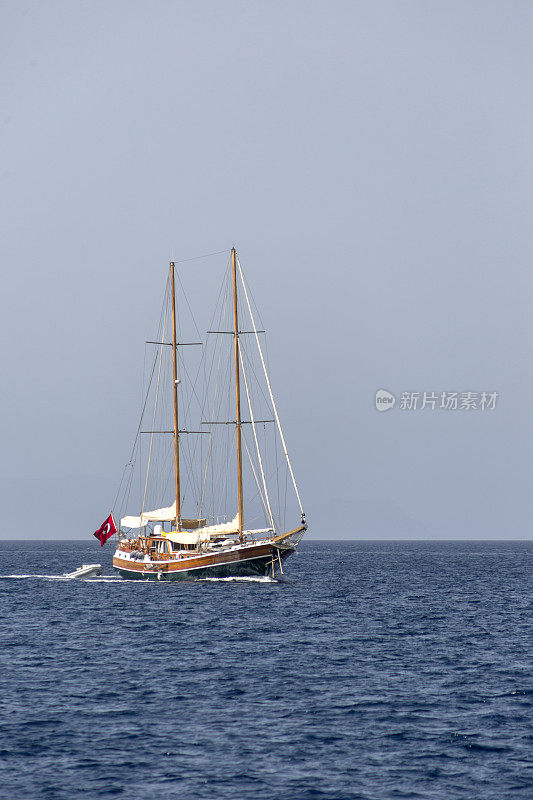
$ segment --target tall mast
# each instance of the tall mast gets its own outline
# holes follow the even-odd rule
[[[236,251],[234,247],[231,249],[233,281],[234,341],[235,365],[236,416],[237,434],[237,474],[238,494],[239,536],[242,542],[244,538],[243,533],[244,524],[243,507],[242,453],[241,430],[240,388],[239,346],[238,316],[237,303],[237,281],[236,258]]]
[[[179,439],[178,416],[178,397],[177,388],[178,384],[177,371],[177,349],[176,326],[175,278],[175,263],[170,261],[171,293],[172,319],[172,342],[173,364],[173,396],[174,418],[174,452],[175,474],[175,492],[176,518],[175,520],[176,530],[180,530],[181,526],[180,476],[179,455]]]

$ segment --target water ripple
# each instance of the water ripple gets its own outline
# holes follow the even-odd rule
[[[0,549],[2,724],[0,728],[0,785],[5,798],[68,800],[117,797],[139,800],[182,798],[189,800],[278,800],[384,800],[415,797],[425,800],[530,799],[533,785],[531,656],[532,649],[532,543],[417,543],[305,542],[282,581],[238,579],[182,583],[121,581],[111,574],[109,550],[97,553],[107,575],[83,581],[64,580],[63,574],[95,559],[93,543],[6,543]]]

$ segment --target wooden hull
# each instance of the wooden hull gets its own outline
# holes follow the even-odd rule
[[[113,557],[113,567],[123,578],[130,579],[159,580],[195,580],[207,578],[241,577],[252,576],[272,576],[280,571],[279,557],[284,560],[295,551],[292,547],[281,550],[269,544],[245,546],[226,552],[200,554],[182,558],[147,562],[121,558],[118,550]]]

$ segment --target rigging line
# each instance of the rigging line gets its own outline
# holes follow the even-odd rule
[[[191,410],[193,399],[197,399],[198,407],[202,412],[203,406],[203,399],[200,398],[196,390],[199,382],[198,379],[204,360],[204,351],[202,347],[202,354],[200,358],[200,362],[197,368],[196,373],[193,379],[186,368],[185,364],[185,360],[183,357],[181,364],[186,377],[190,383],[192,392],[188,399],[185,411],[185,416],[187,416]]]
[[[212,435],[210,432],[209,443],[207,450],[205,466],[204,477],[202,488],[201,499],[201,508],[203,509],[204,506],[206,493],[208,473],[210,460],[211,459],[213,439],[212,440]]]
[[[205,392],[205,402],[208,403],[208,392],[207,383],[210,387],[213,380],[213,371],[215,368],[215,364],[218,354],[218,362],[216,370],[215,385],[215,391],[212,402],[215,407],[218,388],[218,383],[220,375],[221,354],[222,350],[220,338],[215,344],[213,348],[213,353],[209,370]],[[222,317],[226,303],[226,296],[222,302],[220,317]],[[227,288],[226,293],[227,295]]]
[[[183,296],[187,305],[194,326],[199,338],[202,338],[199,330],[191,307],[186,293],[178,271],[175,269],[175,274],[178,280],[181,290]]]
[[[190,473],[188,477],[191,486],[191,490],[194,495],[196,504],[198,505],[201,494],[201,475],[202,451],[198,439],[201,443],[202,436],[198,437],[194,437],[197,441],[193,441],[192,445],[188,444],[189,457],[190,461]],[[201,468],[199,469],[195,468],[197,464]]]
[[[255,386],[267,406],[269,406],[269,402],[261,381],[259,379],[254,362],[248,350],[248,340],[243,340],[240,344],[240,350],[242,350],[245,358],[255,382]],[[266,361],[269,370],[268,359],[268,351],[267,338],[265,335],[264,344],[267,355]],[[244,318],[244,313],[242,315]]]
[[[263,468],[261,455],[257,438],[254,417],[248,388],[248,384],[242,356],[240,354],[240,360],[243,374],[246,393],[250,415],[253,433],[258,459],[264,491],[265,493],[266,505],[268,509],[268,516],[274,529],[274,522],[270,506],[270,502],[268,494],[268,490],[266,485]]]
[[[132,470],[124,488],[124,493],[121,500],[120,504],[117,508],[117,519],[120,521],[126,509],[127,505],[129,501],[129,496],[131,491],[131,487],[134,474],[133,470]],[[119,531],[120,529],[120,523],[119,525]]]
[[[248,289],[249,295],[251,299],[251,305],[255,308],[257,316],[261,325],[261,328],[266,328],[261,315],[259,307],[256,302],[251,288],[247,280],[242,273],[242,279],[246,282]]]
[[[152,482],[152,487],[148,495],[150,504],[158,506],[165,505],[164,501],[166,494],[166,486],[162,486],[164,477],[167,473],[168,467],[167,463],[169,458],[168,445],[168,441],[157,438],[154,442],[150,472],[153,477]],[[161,423],[166,422],[167,398],[167,392],[160,392],[157,407],[157,421]],[[164,360],[161,353],[162,364],[159,379],[160,386],[165,386],[170,383],[166,358]],[[154,434],[157,432],[153,426],[150,432]],[[161,352],[159,349],[158,356]]]
[[[198,256],[185,259],[182,259],[174,261],[175,264],[188,262],[201,259],[206,258],[217,255],[230,252],[227,248],[223,250],[214,252]]]
[[[196,387],[203,357],[203,353],[194,380],[187,369],[185,356],[178,352],[179,371],[182,376],[183,386],[189,384],[192,391],[186,394],[186,405],[182,411],[183,418],[187,420],[194,398],[201,409],[202,405],[201,401],[196,391]],[[188,496],[189,489],[195,496],[197,491],[192,476],[192,466],[197,448],[197,443],[194,444],[193,452],[190,451],[190,444],[187,440],[185,447],[186,453],[183,449],[183,441],[182,444],[182,451],[187,463],[188,468],[185,472],[185,482],[183,488],[183,503],[185,503]],[[194,326],[200,339],[201,336],[178,270],[175,270],[175,274],[179,283],[181,289],[181,293],[187,305]],[[181,314],[178,317],[178,326],[180,333],[180,339],[182,330],[181,319]]]
[[[133,464],[128,462],[124,467],[119,487],[115,496],[113,504],[112,509],[116,509],[122,489],[123,485],[124,484],[124,494],[128,491],[128,487],[131,483],[133,472]],[[126,476],[128,467],[132,468],[126,479],[125,484],[124,480]],[[123,515],[119,513],[118,519]],[[123,508],[121,503],[120,510]]]
[[[142,425],[151,386],[158,358],[157,350],[156,351],[148,384],[145,395],[144,402],[142,407],[140,420],[134,441],[130,458],[128,463],[132,463],[140,432]],[[159,329],[163,326],[164,328],[163,313],[162,311],[159,323]],[[169,281],[167,277],[167,285],[164,294],[164,306],[166,306],[165,300]],[[166,319],[166,312],[165,317]]]
[[[214,514],[215,508],[215,475],[218,453],[222,448],[223,443],[219,436],[214,437],[211,432],[208,451],[206,459],[204,479],[203,500],[205,506],[209,502],[211,513]],[[206,513],[210,510],[206,507]]]
[[[288,470],[285,470],[285,492],[283,512],[283,528],[285,529],[286,525],[287,507],[287,502],[288,480]]]
[[[204,516],[204,511],[206,487],[206,479],[207,475],[203,476],[202,471],[204,463],[207,471],[211,452],[211,432],[206,451],[204,453],[204,444],[203,437],[200,437],[199,492],[198,519]],[[208,385],[207,380],[208,354],[207,341],[206,345],[202,348],[202,352],[198,374],[199,375],[201,367],[203,380],[201,384],[201,392],[200,419],[203,419],[208,403]]]
[[[258,348],[272,404],[285,456],[290,472],[294,488],[298,501],[301,513],[303,514],[303,508],[290,461],[276,406],[271,387],[257,331],[244,280],[240,263],[237,257],[237,263],[239,267],[239,271],[249,311],[255,334],[256,341]]]
[[[256,484],[258,491],[257,493],[260,497],[266,514],[270,519],[272,523],[272,527],[274,530],[274,524],[270,510],[270,508],[266,505],[265,501],[258,478],[254,467],[249,448],[245,437],[243,437],[246,450],[249,460],[250,465]],[[256,498],[251,498],[250,503],[255,499]],[[254,519],[259,517],[256,516]]]
[[[217,313],[217,308],[220,307],[218,321],[221,326],[228,314],[229,277],[230,269],[229,260],[222,280],[217,299],[217,303],[210,322],[210,328],[213,327]],[[220,337],[218,337],[213,348],[213,355],[209,372],[208,382],[211,383],[211,378],[217,352],[222,346],[222,341]]]
[[[240,346],[242,351],[250,372],[253,379],[253,384],[251,379],[250,382],[250,386],[255,389],[256,395],[259,395],[258,400],[262,399],[265,404],[265,408],[271,409],[271,404],[268,397],[267,398],[266,388],[260,379],[256,369],[256,365],[249,350],[251,350],[251,346],[247,341],[245,346]],[[267,338],[265,337],[264,343],[267,348]],[[268,367],[268,361],[267,363],[267,369]]]
[[[280,470],[279,467],[278,454],[277,441],[277,437],[274,437],[275,462],[276,466],[276,484],[277,506],[278,521],[281,531],[281,522],[282,518],[280,497],[279,484],[279,474]]]
[[[233,444],[236,437],[236,429],[228,428],[225,429],[225,434],[221,438],[221,456],[223,451],[224,453],[220,463],[219,473],[223,472],[224,478],[223,491],[221,497],[222,508],[227,510],[228,506],[228,498],[230,474],[230,470],[228,466],[230,462],[230,452],[233,453]],[[228,408],[229,399],[231,394],[231,388],[229,380],[226,383],[227,387],[226,396],[226,408]],[[233,478],[233,471],[231,471],[232,475]]]
[[[142,426],[144,414],[148,400],[152,381],[155,369],[157,362],[157,356],[156,354],[154,361],[145,397],[144,402],[141,413],[141,417],[130,456],[130,458],[126,466],[133,463],[134,454],[140,434],[140,430]]]
[[[204,455],[204,442],[200,441],[200,471],[198,519],[204,515],[206,484],[206,474],[202,475],[204,463],[206,470],[209,462],[211,450],[211,435]],[[202,382],[202,400],[200,412],[202,419],[208,399],[207,383],[208,365],[208,354],[207,341],[202,350],[201,364],[203,381]]]
[[[160,477],[159,481],[161,485],[161,491],[159,495],[161,503],[159,504],[164,505],[168,496],[169,485],[171,473],[171,465],[174,453],[173,439],[165,444],[161,444],[162,456],[160,456]]]
[[[201,402],[196,390],[195,386],[197,383],[199,371],[200,368],[198,368],[194,381],[186,367],[185,363],[185,359],[182,358],[180,365],[181,369],[181,373],[188,381],[190,385],[191,389],[191,395],[186,406],[183,411],[184,418],[186,418],[189,413],[190,412],[193,398],[197,401],[199,407],[201,408]]]
[[[211,410],[212,415],[216,416],[216,411],[217,405],[221,410],[225,401],[225,407],[228,411],[231,396],[230,371],[231,366],[230,361],[224,358],[224,349],[222,345],[222,340],[220,340],[220,345],[218,351],[218,359],[212,405]],[[224,387],[226,387],[226,396],[224,396]]]
[[[273,479],[277,471],[278,470],[274,469],[267,476],[267,482],[268,482],[272,479]],[[257,491],[256,494],[251,498],[251,502],[253,502],[258,495]],[[278,530],[283,530],[278,524]]]
[[[228,274],[230,270],[231,264],[231,260],[232,259],[228,258],[225,271],[221,279],[216,301],[209,325],[209,329],[213,328],[213,324],[220,304],[221,313],[221,315],[224,307],[224,302],[220,303],[221,298],[222,294],[227,294],[228,290]],[[228,251],[222,251],[225,252],[230,252]]]
[[[129,479],[126,485],[125,490],[123,501],[121,508],[121,512],[118,518],[121,518],[126,511],[129,504],[130,497],[133,485],[134,471],[132,467]]]
[[[206,352],[206,365],[207,379],[205,383],[203,409],[210,406],[213,413],[218,403],[223,401],[218,399],[220,390],[223,355],[223,344],[222,337],[218,337],[215,341],[210,359],[210,364],[208,365]],[[224,445],[223,439],[215,438],[211,435],[206,459],[202,495],[202,504],[207,503],[208,478],[210,478],[209,494],[210,494],[213,514],[215,510],[215,460],[219,450],[221,455]],[[228,263],[220,285],[216,306],[211,321],[211,328],[215,321],[218,307],[218,320],[221,324],[229,312],[228,306],[229,288],[229,283],[228,279],[230,267],[229,258]],[[211,404],[209,400],[209,388],[214,383]]]
[[[244,274],[242,274],[242,278],[246,283],[251,301],[252,306],[255,308],[261,327],[264,328],[266,327],[261,316],[261,313],[254,296],[251,288]],[[264,341],[265,355],[265,360],[267,367],[269,374],[270,372],[270,362],[268,348],[268,340],[265,335]]]
[[[220,456],[220,462],[221,466],[217,469],[217,475],[213,469],[213,477],[216,478],[215,484],[218,491],[216,495],[213,493],[213,511],[217,510],[217,517],[222,516],[224,511],[227,511],[228,505],[229,477],[230,471],[227,467],[229,462],[228,457],[229,451],[234,449],[230,446],[230,438],[228,435],[221,437]]]
[[[167,274],[165,286],[163,293],[163,300],[161,308],[157,331],[158,331],[157,339],[163,339],[163,322],[167,299],[167,294],[169,290],[169,278]],[[141,403],[144,396],[145,398],[144,385],[146,374],[147,347],[145,342],[143,365],[143,376],[141,394]],[[153,376],[153,371],[157,362],[157,350],[154,355],[154,365],[152,369],[152,374]],[[146,404],[146,400],[145,401],[141,415],[141,422]],[[150,382],[146,391],[146,398],[150,388]]]
[[[216,372],[212,412],[214,410],[217,400],[220,378],[220,374],[222,358],[222,347],[219,347],[218,358],[218,362]],[[205,495],[205,488],[209,466],[210,461],[213,455],[213,447],[212,449],[213,440],[211,435],[210,446],[206,463],[204,485],[204,497]],[[213,356],[209,379],[211,383],[212,370],[213,372],[215,358],[217,354],[217,350],[216,347]],[[205,402],[208,403],[207,392],[206,390],[206,395]],[[214,485],[212,488],[212,493],[214,496]],[[213,470],[211,470],[212,476],[213,481]]]
[[[194,466],[196,462],[198,445],[198,437],[194,437],[194,440],[191,444],[191,437],[186,437],[183,449],[183,453],[186,467],[185,474],[185,480],[183,494],[183,506],[190,493],[197,502],[198,494],[198,482],[195,477],[196,473]]]
[[[212,357],[208,360],[209,354],[206,341],[206,347],[203,349],[201,362],[203,365],[203,396],[201,406],[201,418],[204,418],[204,413],[209,404],[209,387],[211,383],[213,370],[216,357],[216,341],[213,350]],[[226,277],[230,267],[230,258],[228,258],[226,269],[220,282],[216,301],[210,322],[210,329],[214,323],[217,313],[220,308],[219,315],[221,319],[224,310],[225,302],[221,302],[221,298],[224,292],[228,293],[228,282]],[[207,480],[212,453],[213,440],[211,434],[207,451],[205,465],[205,471],[204,478],[201,489],[200,502],[202,509],[206,501]],[[203,440],[200,445],[202,453]]]
[[[204,461],[204,443],[200,440],[199,447],[199,459],[198,484],[197,518],[201,518],[203,493],[202,469]],[[200,420],[204,412],[205,394],[206,362],[206,352],[205,347],[202,347],[201,357],[196,379],[197,381],[201,370],[203,379],[200,384],[201,403],[200,404]]]
[[[162,361],[162,350],[163,346],[161,345],[160,349],[159,364],[158,375],[154,405],[153,421],[152,426],[152,433],[150,439],[150,445],[148,459],[144,492],[140,522],[142,522],[142,515],[144,512],[149,475],[153,441],[154,437],[155,420],[157,409]],[[165,320],[166,318],[166,311],[165,313]]]
[[[130,463],[127,463],[124,467],[122,473],[121,479],[116,493],[114,499],[113,506],[112,504],[112,509],[114,509],[118,500],[122,487],[126,473],[127,469],[130,465]]]
[[[268,400],[262,387],[258,377],[253,363],[248,353],[246,348],[241,348],[245,355],[251,371],[255,380],[257,389],[260,393],[263,399],[268,407]]]

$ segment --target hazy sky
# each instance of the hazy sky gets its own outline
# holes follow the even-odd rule
[[[144,344],[156,328],[168,262],[237,246],[269,334],[274,386],[313,538],[530,538],[532,534],[532,308],[533,194],[533,5],[529,2],[191,2],[63,2],[4,1],[0,4],[2,352],[2,537],[88,537],[109,511],[137,423]],[[498,392],[495,410],[400,409],[403,392]],[[201,284],[211,279],[208,262],[187,262],[180,267]],[[395,408],[378,414],[373,395],[382,387],[398,396]]]

